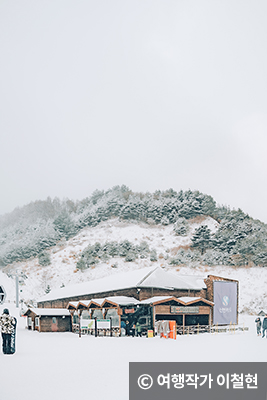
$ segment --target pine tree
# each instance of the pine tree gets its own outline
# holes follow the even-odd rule
[[[75,233],[75,229],[74,224],[70,216],[66,210],[65,210],[54,220],[54,224],[55,230],[62,236],[60,237],[64,236],[66,239],[67,240]]]
[[[38,258],[39,264],[42,266],[47,266],[51,264],[51,258],[49,253],[45,252],[41,252],[40,254],[39,252]]]
[[[189,228],[189,226],[187,220],[184,218],[178,218],[175,224],[174,225],[173,229],[176,235],[180,236],[184,236],[188,234]]]
[[[195,248],[199,248],[201,252],[202,256],[204,254],[205,250],[209,248],[211,245],[211,231],[208,227],[207,225],[201,225],[200,227],[196,229],[193,236],[191,240],[192,242],[192,247]]]
[[[135,261],[136,257],[136,255],[133,251],[129,251],[126,256],[125,259],[126,262],[130,262]]]
[[[152,261],[153,262],[158,260],[156,250],[154,249],[152,249],[150,255],[150,261]]]
[[[51,289],[49,285],[48,284],[45,290],[46,295],[47,294],[50,293]]]

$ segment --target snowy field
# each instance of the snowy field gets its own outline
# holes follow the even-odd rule
[[[210,361],[222,362],[227,361],[233,362],[238,361],[252,362],[257,361],[267,361],[267,340],[257,336],[255,330],[255,316],[240,315],[240,326],[248,326],[250,331],[232,333],[204,334],[189,336],[178,336],[177,340],[154,338],[97,338],[90,336],[79,337],[72,333],[39,333],[26,330],[24,318],[18,317],[18,310],[12,305],[5,304],[0,310],[7,306],[18,319],[17,340],[17,351],[15,355],[6,355],[0,354],[1,380],[0,387],[0,400],[37,400],[57,399],[72,400],[78,398],[88,398],[123,400],[128,399],[128,380],[129,362],[142,362],[153,361],[157,362]]]

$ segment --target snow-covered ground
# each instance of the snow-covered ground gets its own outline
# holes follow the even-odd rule
[[[187,275],[195,275],[206,276],[210,274],[236,279],[240,282],[239,303],[239,312],[256,313],[262,310],[267,311],[267,269],[258,267],[243,268],[239,267],[213,266],[170,266],[164,258],[167,249],[170,256],[174,256],[179,246],[188,246],[193,232],[200,224],[207,224],[213,233],[217,228],[218,224],[213,218],[198,217],[190,223],[190,233],[187,237],[176,236],[173,230],[173,225],[164,226],[160,225],[150,225],[143,223],[130,223],[116,219],[105,221],[95,227],[86,228],[73,238],[66,242],[61,242],[50,250],[52,262],[50,266],[43,267],[38,264],[38,259],[29,260],[9,266],[3,269],[4,272],[13,274],[16,270],[23,273],[28,277],[20,284],[20,298],[26,301],[35,301],[39,298],[44,296],[46,287],[49,285],[51,289],[56,289],[63,285],[67,286],[86,281],[98,279],[106,276],[113,275],[142,268],[161,266],[172,272]],[[122,258],[117,257],[98,264],[83,272],[76,270],[76,263],[80,254],[88,245],[98,242],[102,244],[108,241],[115,241],[119,242],[126,239],[133,243],[138,244],[142,241],[146,241],[151,249],[155,248],[159,257],[157,262],[152,262],[148,259],[138,259],[134,262],[127,262]],[[14,279],[8,279],[6,275],[0,274],[0,281],[6,289],[9,300],[14,300],[15,292],[15,284]],[[118,268],[113,268],[116,263]]]
[[[266,349],[267,341],[256,335],[254,320],[256,316],[240,315],[240,326],[248,326],[250,331],[232,333],[204,334],[189,336],[178,336],[177,340],[154,338],[96,338],[92,336],[84,336],[80,338],[74,333],[39,333],[26,330],[24,318],[18,316],[18,311],[13,304],[6,304],[0,307],[0,313],[6,305],[18,319],[17,340],[17,352],[13,355],[6,355],[0,354],[1,381],[0,388],[0,400],[37,400],[57,399],[72,400],[78,398],[88,398],[126,400],[128,396],[128,380],[129,362],[145,362],[149,361],[162,362],[190,362],[205,361],[228,362],[242,361],[247,362],[260,361],[267,362]]]

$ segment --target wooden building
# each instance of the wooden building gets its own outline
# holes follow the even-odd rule
[[[205,299],[201,298],[184,297],[178,298],[171,296],[161,296],[155,297],[141,301],[123,296],[119,297],[111,297],[104,299],[97,299],[89,301],[70,302],[68,308],[72,316],[72,323],[73,331],[78,331],[80,325],[83,333],[95,334],[95,327],[94,323],[90,326],[85,322],[100,318],[100,320],[111,319],[113,329],[120,329],[122,325],[122,321],[129,321],[131,325],[138,321],[145,333],[149,329],[155,329],[156,321],[167,320],[171,320],[176,322],[178,333],[184,334],[187,328],[197,327],[201,326],[202,330],[208,331],[211,321],[213,303]]]
[[[174,274],[166,271],[162,268],[146,268],[120,274],[117,274],[100,279],[86,282],[76,285],[70,288],[65,287],[49,293],[38,301],[38,307],[45,308],[66,308],[70,301],[90,300],[96,298],[106,298],[112,296],[123,296],[132,297],[140,301],[156,296],[165,296],[172,295],[176,297],[186,296],[206,298],[206,285],[203,277]]]
[[[71,332],[72,330],[71,317],[69,311],[66,309],[55,309],[29,308],[23,316],[27,317],[27,328],[32,330],[36,330],[40,332]]]
[[[100,279],[86,282],[69,287],[61,288],[51,292],[38,301],[38,307],[43,308],[67,308],[70,303],[75,302],[80,302],[79,308],[85,302],[92,302],[90,306],[92,309],[95,305],[92,301],[102,300],[112,297],[120,297],[124,296],[133,298],[141,302],[151,298],[164,296],[178,298],[201,298],[206,305],[202,305],[199,307],[211,307],[208,304],[214,303],[214,285],[218,282],[233,282],[236,286],[236,313],[235,324],[238,320],[238,296],[239,292],[238,281],[212,275],[204,276],[195,276],[183,275],[176,273],[174,274],[159,267],[157,268],[146,268],[120,274],[116,274]],[[209,322],[213,325],[213,308],[209,310]],[[206,314],[200,314],[202,319],[207,320]],[[214,305],[217,311],[216,305]]]
[[[143,301],[142,304],[149,304],[153,309],[154,327],[157,321],[164,320],[171,320],[176,322],[177,329],[177,333],[185,334],[187,327],[197,326],[201,326],[203,329],[208,330],[207,326],[210,326],[212,318],[212,314],[214,303],[202,298],[183,297],[177,298],[164,296],[166,297],[156,297]]]
[[[75,302],[70,302],[67,307],[70,312],[72,319],[72,328],[76,333],[81,325],[82,332],[94,334],[95,332],[95,326],[88,328],[88,324],[87,321],[91,321],[95,319],[102,320],[112,320],[111,327],[114,333],[120,333],[121,324],[122,320],[127,319],[124,317],[137,312],[137,311],[140,306],[140,302],[134,298],[123,296],[115,296],[106,298]]]

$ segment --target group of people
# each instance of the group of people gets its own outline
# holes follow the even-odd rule
[[[142,335],[142,328],[139,322],[136,322],[136,324],[132,324],[132,326],[128,320],[125,321],[127,322],[123,321],[121,323],[121,328],[125,329],[125,332],[126,336],[137,336],[141,337]]]
[[[267,314],[265,314],[265,318],[264,316],[262,323],[261,320],[258,316],[255,320],[257,333],[258,336],[261,336],[261,329],[262,331],[262,338],[266,337],[265,336],[265,332],[267,329]],[[267,338],[267,333],[266,336]]]
[[[15,338],[16,322],[17,322],[15,317],[14,317],[9,314],[9,311],[6,307],[3,311],[3,313],[0,317],[0,324],[2,339],[2,345],[3,353],[6,354],[14,354],[15,352]]]

